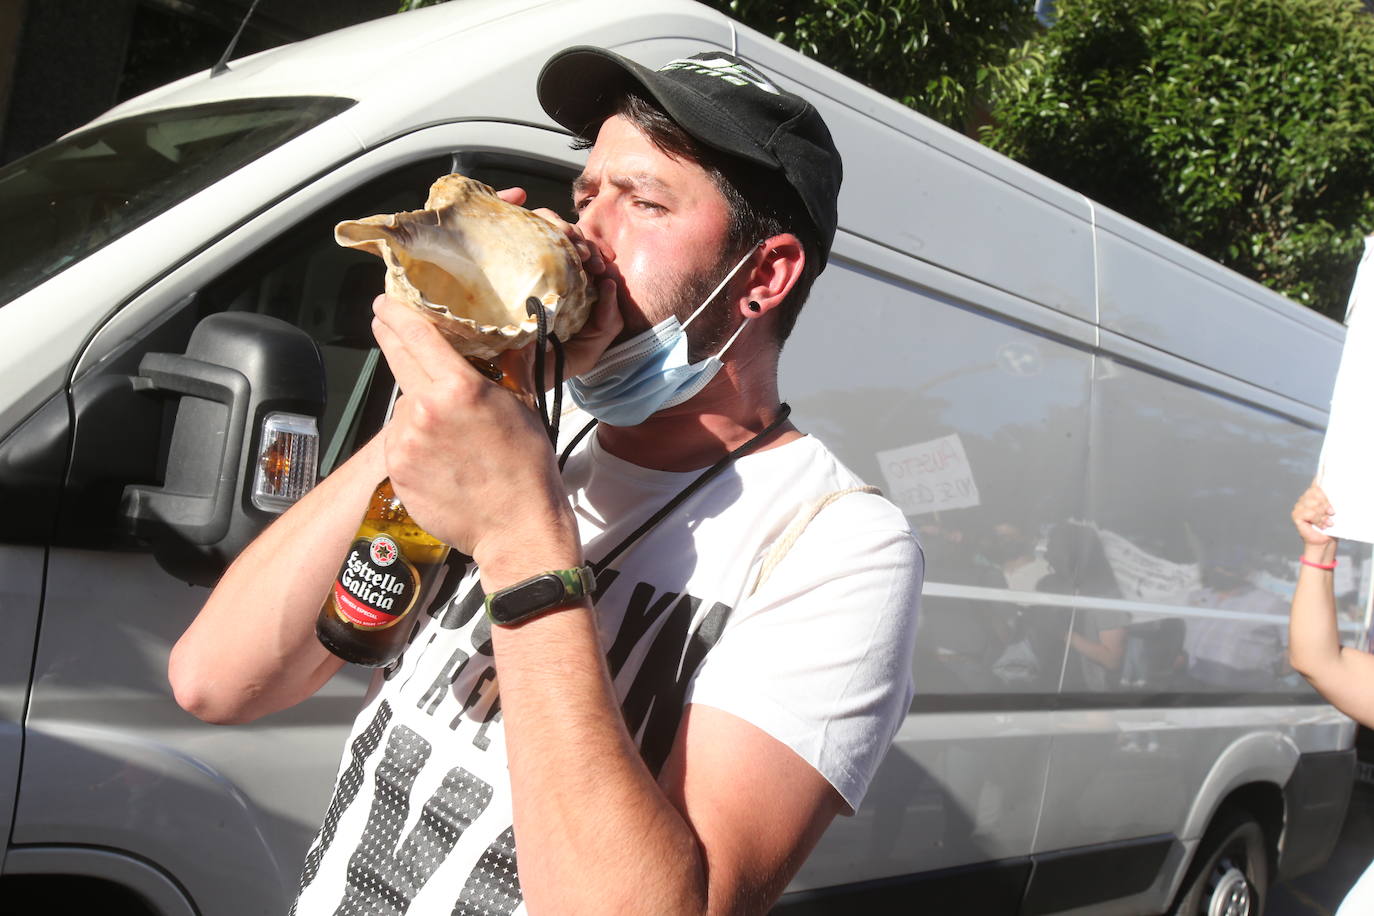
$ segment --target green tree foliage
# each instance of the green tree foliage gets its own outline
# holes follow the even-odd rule
[[[1374,19],[1357,0],[1059,0],[1056,25],[1037,40],[1041,52],[1019,64],[1022,76],[997,96],[983,139],[991,146],[1174,239],[1330,316],[1341,317],[1365,233],[1374,231]]]
[[[1009,62],[1017,59],[1036,28],[1032,0],[744,0],[704,0],[710,6],[840,72],[947,125],[962,130],[999,81]]]
[[[1031,0],[740,0],[702,0],[708,5],[796,50],[943,123],[961,130],[980,112],[982,102],[997,87],[1010,62],[1019,59],[1037,26]],[[401,0],[399,12],[432,5],[446,0]]]

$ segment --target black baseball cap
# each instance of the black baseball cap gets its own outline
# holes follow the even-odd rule
[[[654,71],[611,51],[590,46],[575,46],[556,53],[542,68],[536,88],[541,106],[555,121],[582,138],[592,140],[603,121],[628,91],[651,97],[685,132],[707,147],[780,174],[803,203],[818,235],[820,267],[825,266],[837,226],[837,199],[842,177],[841,157],[817,108],[801,97],[781,89],[755,67],[731,53],[712,50],[672,61]]]

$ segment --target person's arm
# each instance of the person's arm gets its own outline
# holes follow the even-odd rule
[[[501,684],[521,882],[530,913],[762,914],[777,898],[844,803],[833,787],[792,750],[749,723],[709,706],[688,706],[673,750],[656,784],[640,758],[615,701],[590,611],[582,609],[539,618],[512,632],[496,628],[493,638]]]
[[[835,816],[848,809],[842,797],[810,764],[765,732],[727,712],[705,705],[688,705],[672,752],[658,780],[674,806],[683,813],[696,837],[707,879],[707,914],[757,914],[766,913],[784,891]]]
[[[1071,644],[1076,651],[1109,671],[1118,671],[1121,667],[1124,655],[1126,631],[1124,627],[1114,627],[1100,631],[1096,640],[1092,640],[1078,633],[1071,633]]]
[[[1364,725],[1374,727],[1374,655],[1340,644],[1334,589],[1334,570],[1321,569],[1304,563],[1300,568],[1291,608],[1289,634],[1289,657],[1292,667],[1305,677],[1322,696],[1338,709]],[[1292,512],[1292,518],[1304,543],[1303,558],[1311,563],[1329,565],[1336,561],[1337,540],[1322,532],[1330,523],[1334,512],[1322,489],[1314,484],[1299,499]]]
[[[762,913],[842,804],[836,792],[788,748],[731,715],[695,710],[665,770],[665,787],[655,780],[640,756],[615,698],[591,607],[584,601],[511,628],[493,627],[492,639],[500,685],[522,892],[531,913]],[[584,561],[577,528],[546,436],[536,417],[508,392],[484,379],[452,352],[428,323],[388,300],[378,300],[376,335],[404,393],[385,435],[388,471],[398,493],[420,525],[474,558],[488,593],[548,570],[575,567]],[[729,754],[728,771],[712,761]],[[757,802],[769,790],[767,811]]]
[[[201,611],[171,651],[168,674],[177,703],[200,719],[217,724],[243,723],[290,706],[314,694],[344,663],[321,645],[315,635],[315,621],[348,546],[366,510],[371,493],[386,475],[381,439],[374,439],[273,523],[239,555],[216,586]]]
[[[321,646],[314,634],[315,619],[365,511],[371,492],[389,474],[380,435],[332,474],[259,536],[231,565],[192,624],[171,651],[169,677],[177,703],[204,721],[221,724],[244,723],[300,702],[315,693],[344,663]],[[590,367],[622,327],[613,282],[604,278],[605,263],[598,248],[552,211],[538,210],[534,212],[566,233],[600,295],[584,328],[565,345],[569,376]],[[527,199],[523,188],[499,190],[501,199],[520,206]]]

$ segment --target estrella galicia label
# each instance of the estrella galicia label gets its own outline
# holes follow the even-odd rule
[[[372,630],[388,628],[403,617],[415,605],[420,589],[420,572],[406,558],[397,543],[385,534],[372,538],[359,538],[352,544],[333,589],[333,604],[336,612],[343,621],[361,629]]]

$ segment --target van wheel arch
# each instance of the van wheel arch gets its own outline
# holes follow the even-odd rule
[[[5,912],[21,916],[34,916],[62,912],[96,912],[113,916],[197,916],[197,910],[186,890],[175,878],[154,863],[126,852],[97,847],[19,845],[10,847],[5,854],[5,872],[0,875],[0,899],[5,905]]]
[[[1228,808],[1239,808],[1249,813],[1263,830],[1269,877],[1271,881],[1277,876],[1279,843],[1286,823],[1286,812],[1283,790],[1273,783],[1257,782],[1239,787],[1228,795],[1209,824],[1209,829]]]
[[[80,875],[41,874],[37,875],[8,875],[0,877],[0,900],[4,900],[6,913],[12,913],[16,916],[42,916],[49,913],[70,912],[96,912],[110,916],[164,916],[146,898],[122,884],[104,879]]]
[[[1250,902],[1249,913],[1253,916],[1263,913],[1266,898],[1277,867],[1277,842],[1283,826],[1283,799],[1278,787],[1257,782],[1233,791],[1214,814],[1191,860],[1169,911],[1169,916],[1199,916],[1208,912],[1207,904],[1213,895],[1224,894],[1228,888],[1244,895]]]

